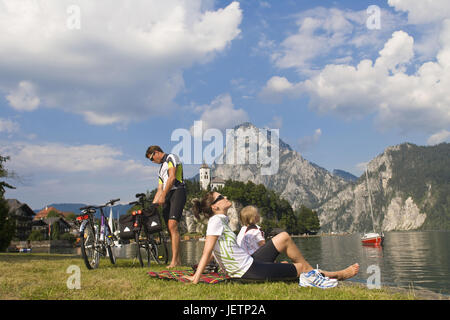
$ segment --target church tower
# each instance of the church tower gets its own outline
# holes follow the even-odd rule
[[[200,180],[200,185],[203,190],[206,190],[208,187],[211,181],[211,170],[207,164],[205,163],[203,163],[199,170]]]

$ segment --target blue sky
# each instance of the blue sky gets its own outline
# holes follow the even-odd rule
[[[450,6],[447,0],[435,0],[426,6],[420,0],[332,1],[162,1],[14,0],[0,0],[0,154],[12,158],[5,166],[16,175],[7,180],[18,188],[7,191],[6,198],[16,198],[36,209],[51,203],[71,202],[100,203],[119,196],[123,202],[131,201],[135,193],[155,188],[158,167],[143,158],[147,147],[156,143],[169,152],[177,142],[170,141],[171,133],[178,128],[190,129],[196,120],[203,120],[204,127],[224,130],[248,120],[256,126],[280,129],[281,138],[305,158],[329,170],[342,169],[360,176],[365,164],[389,146],[407,142],[425,146],[450,141],[450,101],[447,92],[450,87]],[[196,174],[198,165],[185,165],[185,177]]]

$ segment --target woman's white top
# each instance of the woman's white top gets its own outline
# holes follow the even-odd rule
[[[249,268],[253,262],[253,258],[237,244],[236,235],[231,229],[228,224],[229,220],[228,217],[223,214],[217,214],[209,218],[206,235],[219,236],[218,240],[215,245],[213,251],[213,255],[218,263],[227,273],[230,277],[237,278],[242,277]]]

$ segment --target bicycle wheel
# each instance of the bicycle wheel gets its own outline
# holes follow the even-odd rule
[[[167,264],[168,262],[168,256],[167,239],[164,235],[163,233],[157,233],[153,235],[150,241],[150,252],[152,256],[153,260],[159,264]]]
[[[108,236],[105,240],[105,245],[107,249],[107,253],[109,257],[110,261],[113,265],[116,263],[116,258],[112,249],[113,243],[114,245],[113,238],[110,228],[109,230],[109,226],[107,226],[108,230]]]
[[[81,249],[82,257],[84,261],[87,268],[90,269],[94,269],[98,267],[100,258],[100,255],[97,249],[98,244],[97,241],[97,236],[95,231],[91,223],[88,223],[85,228],[80,234],[81,240]]]
[[[135,239],[137,247],[137,257],[139,261],[141,267],[144,267],[144,259],[148,260],[147,261],[147,265],[150,266],[150,261],[151,257],[150,248],[149,242],[143,230],[139,230],[141,231],[135,232]],[[144,257],[143,250],[145,254],[145,256]]]

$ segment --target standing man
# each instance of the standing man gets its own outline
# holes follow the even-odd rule
[[[173,268],[181,264],[180,254],[179,250],[180,244],[180,236],[178,228],[178,224],[181,219],[184,206],[186,202],[186,192],[183,177],[183,166],[178,156],[174,154],[165,154],[159,146],[154,145],[149,147],[146,152],[146,157],[154,163],[161,164],[159,172],[159,179],[157,192],[153,200],[153,204],[163,205],[163,215],[171,237],[172,253],[172,259],[168,269]]]

